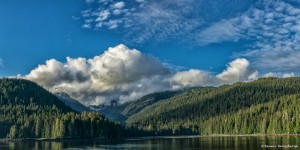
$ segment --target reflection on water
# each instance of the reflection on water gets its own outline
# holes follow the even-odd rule
[[[81,150],[86,149],[90,150],[107,149],[122,149],[126,150],[145,149],[206,149],[210,150],[227,149],[238,149],[249,150],[270,149],[265,146],[276,146],[276,149],[284,149],[277,146],[289,146],[289,149],[299,149],[300,143],[300,136],[250,136],[246,137],[232,136],[230,137],[154,137],[130,139],[119,141],[95,140],[78,140],[59,142],[40,141],[40,142],[29,141],[23,142],[0,142],[0,150],[39,150],[43,149],[48,150],[60,150],[64,149],[71,150]]]

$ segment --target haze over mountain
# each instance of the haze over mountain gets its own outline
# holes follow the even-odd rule
[[[179,90],[177,91],[168,91],[155,93],[149,94],[137,100],[130,102],[124,103],[126,104],[111,103],[111,105],[100,105],[96,106],[94,105],[90,106],[91,109],[95,111],[99,111],[100,112],[111,120],[118,121],[122,124],[126,125],[125,124],[127,119],[132,115],[139,112],[141,110],[148,106],[153,104],[161,100],[172,97],[173,96],[182,92],[183,92],[183,90]]]

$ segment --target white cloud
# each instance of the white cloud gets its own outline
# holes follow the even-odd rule
[[[108,27],[108,29],[113,29],[117,28],[120,23],[122,23],[122,21],[120,20],[110,20],[107,22],[105,22],[102,24]]]
[[[160,91],[197,86],[216,86],[224,84],[229,84],[240,81],[250,81],[249,77],[252,76],[255,71],[251,71],[249,62],[245,59],[237,59],[231,62],[225,70],[220,74],[215,76],[206,71],[197,69],[191,69],[187,71],[183,71],[173,70],[167,67],[156,58],[142,54],[139,50],[131,49],[122,44],[117,46],[109,48],[102,54],[89,59],[83,58],[73,58],[67,57],[67,61],[64,63],[53,59],[47,60],[45,64],[41,65],[31,71],[25,78],[36,82],[48,89],[54,92],[66,92],[74,98],[79,100],[86,105],[94,104],[107,103],[115,99],[122,103],[135,100],[147,94]]]
[[[243,58],[241,59],[239,58],[235,60],[231,62],[230,62],[226,69],[221,73],[217,75],[217,79],[218,78],[224,83],[234,83],[240,81],[247,81],[250,76],[252,77],[250,78],[256,78],[254,77],[253,77],[253,73],[255,73],[255,71],[251,71],[251,70],[249,67],[250,64],[249,61]]]
[[[104,10],[102,11],[97,13],[93,13],[96,14],[98,17],[94,20],[97,22],[106,20],[108,18],[110,14],[109,10]]]
[[[252,73],[248,75],[247,79],[250,81],[253,81],[259,78],[260,76],[259,77],[259,72],[257,71],[256,71],[252,72]]]
[[[203,86],[209,86],[216,85],[214,77],[209,73],[201,70],[191,69],[190,70],[176,73],[172,78],[173,84],[172,88],[175,89],[181,88],[184,87]]]
[[[123,9],[121,8],[125,7],[125,3],[123,1],[119,1],[121,2],[118,2],[112,5],[113,8],[116,9]]]
[[[292,73],[287,73],[283,74],[282,78],[283,77],[284,78],[295,77],[295,73],[291,72]]]
[[[169,86],[168,82],[163,80],[171,73],[169,69],[165,67],[155,58],[141,54],[141,52],[134,49],[132,50],[123,45],[119,45],[109,49],[103,54],[90,59],[80,58],[75,59],[67,57],[67,63],[62,63],[54,59],[47,60],[45,65],[40,65],[29,73],[25,78],[36,82],[48,89],[52,91],[64,91],[85,104],[96,104],[102,102],[108,102],[113,99],[119,99],[122,104],[127,101],[136,99],[146,94],[165,89]]]
[[[253,62],[256,67],[260,69],[265,69],[282,72],[283,71],[292,71],[297,70],[300,66],[300,60],[298,59],[300,56],[300,48],[298,43],[300,42],[300,30],[297,29],[300,23],[298,21],[300,18],[300,14],[295,13],[300,11],[300,9],[293,6],[287,3],[281,2],[273,2],[266,6],[269,7],[275,7],[276,12],[272,9],[262,11],[265,13],[272,13],[274,18],[272,24],[268,24],[264,22],[260,19],[255,20],[257,26],[263,27],[259,30],[255,30],[253,26],[249,31],[249,32],[255,35],[256,41],[253,46],[250,50],[241,54],[243,56],[249,57]],[[290,13],[286,13],[287,9]],[[259,11],[258,9],[254,11]],[[263,14],[260,15],[263,17]]]
[[[264,74],[263,77],[278,77],[278,75],[277,74],[273,72],[269,72],[269,73]]]
[[[203,30],[194,37],[197,39],[197,44],[204,45],[212,44],[213,43],[217,43],[225,41],[234,41],[238,40],[242,36],[239,28],[236,28],[234,24],[232,22],[225,20],[221,20],[223,21],[218,22],[207,28]]]
[[[25,77],[29,79],[37,82],[46,87],[52,87],[56,85],[63,84],[64,82],[73,83],[77,83],[86,81],[90,78],[89,77],[86,73],[88,69],[87,67],[89,67],[84,63],[86,62],[85,58],[72,59],[72,58],[67,57],[67,62],[68,63],[64,64],[54,59],[47,60],[45,65],[39,65],[36,69],[32,70],[28,76]]]
[[[227,68],[221,73],[215,76],[208,72],[201,70],[195,69],[187,70],[189,71],[178,72],[172,77],[173,87],[173,89],[176,89],[184,87],[203,86],[217,86],[225,84],[230,84],[242,81],[243,82],[251,81],[255,80],[260,77],[258,71],[251,69],[250,64],[248,60],[243,58],[237,58],[228,64]]]
[[[283,1],[270,1],[259,1],[244,13],[230,19],[220,21],[212,25],[201,31],[197,40],[199,44],[203,45],[227,41],[236,41],[240,39],[246,39],[254,41],[251,45],[250,43],[248,50],[235,55],[235,57],[245,57],[249,59],[257,69],[264,70],[271,70],[277,72],[286,72],[298,70],[300,66],[300,47],[298,43],[300,43],[300,8]]]
[[[14,76],[5,76],[5,78],[14,78],[23,79],[23,76],[20,74],[18,74]]]
[[[220,2],[201,0],[188,0],[184,1],[180,0],[166,0],[162,1],[152,0],[142,0],[130,1],[128,5],[125,6],[125,2],[112,0],[106,3],[96,4],[86,11],[82,11],[82,15],[84,19],[91,19],[96,20],[97,18],[92,14],[109,8],[110,13],[115,15],[110,16],[104,21],[102,23],[108,22],[111,20],[119,20],[121,23],[114,27],[113,29],[121,29],[127,33],[123,38],[126,43],[141,43],[148,40],[155,40],[159,41],[170,40],[176,40],[183,42],[194,40],[199,38],[198,32],[213,22],[220,20],[221,18],[226,19],[233,14],[236,14],[248,7],[250,3],[242,0],[236,0],[234,1],[228,0]],[[96,29],[108,28],[112,29],[110,26],[97,26],[95,22],[92,26]],[[230,12],[224,13],[224,11],[227,11],[232,8]],[[225,9],[223,5],[227,6]],[[209,10],[210,15],[207,14]]]
[[[119,15],[123,12],[119,9],[117,9],[113,11],[113,14],[115,15]]]
[[[91,24],[83,24],[82,27],[85,28],[91,28]]]
[[[54,92],[65,92],[69,94],[74,98],[79,100],[86,105],[95,104],[106,104],[113,100],[119,100],[120,104],[130,101],[135,100],[147,94],[160,91],[184,88],[184,87],[205,86],[218,86],[224,84],[230,84],[242,81],[251,81],[256,79],[260,76],[257,71],[251,68],[250,63],[245,58],[239,58],[230,62],[225,70],[218,75],[214,75],[206,71],[197,69],[192,69],[185,71],[176,71],[166,67],[156,58],[144,55],[139,50],[131,49],[123,45],[110,48],[100,55],[90,59],[82,58],[73,58],[67,57],[67,62],[63,63],[53,59],[47,60],[44,65],[40,65],[29,73],[25,78],[36,82],[48,89]],[[293,72],[289,73],[275,73],[271,72],[261,76],[264,77],[292,77],[296,75]]]
[[[264,77],[273,77],[284,78],[295,77],[296,76],[294,72],[287,73],[277,72],[269,72],[261,76]]]
[[[179,0],[167,0],[163,1],[151,0],[139,0],[127,2],[111,0],[99,3],[93,3],[90,9],[82,11],[82,17],[85,21],[84,22],[83,28],[120,30],[126,35],[122,35],[124,42],[131,45],[151,40],[160,41],[177,41],[181,43],[196,45],[205,45],[227,41],[249,40],[254,42],[250,44],[246,51],[239,53],[234,56],[236,58],[242,57],[251,60],[253,66],[260,70],[266,71],[285,72],[289,72],[297,70],[300,65],[299,56],[300,58],[300,47],[298,43],[300,43],[300,11],[299,6],[293,4],[297,1],[286,1],[280,0],[276,1],[268,0],[251,1],[237,0],[233,1],[229,0],[220,1],[192,0],[183,1]],[[99,12],[106,12],[106,14],[99,18]],[[86,20],[90,21],[87,24]]]
[[[119,45],[109,49],[100,56],[96,56],[92,59],[87,60],[91,66],[91,72],[93,75],[94,79],[101,79],[101,82],[106,83],[119,83],[128,82],[141,79],[145,77],[149,77],[162,74],[168,74],[168,69],[161,65],[161,63],[155,58],[149,57],[144,55],[139,51],[135,49],[131,50],[127,47],[123,45]]]

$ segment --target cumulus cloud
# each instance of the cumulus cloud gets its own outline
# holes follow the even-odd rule
[[[161,75],[168,74],[169,70],[162,65],[157,59],[152,57],[143,55],[140,51],[136,50],[135,49],[131,50],[127,47],[123,45],[119,45],[113,48],[109,48],[103,55],[97,56],[92,59],[88,60],[88,61],[91,66],[91,72],[93,75],[94,79],[97,79],[104,83],[109,83],[107,84],[116,83],[127,83],[132,81],[150,77],[157,75]]]
[[[54,59],[47,60],[44,65],[40,65],[29,73],[25,78],[36,82],[48,89],[54,92],[62,91],[68,93],[73,97],[80,100],[85,104],[97,104],[107,102],[110,100],[115,99],[120,100],[121,103],[131,100],[133,100],[146,94],[165,89],[168,85],[167,81],[164,81],[167,76],[171,75],[171,71],[160,63],[159,60],[153,57],[144,55],[139,51],[134,49],[132,50],[122,44],[115,47],[110,48],[101,55],[95,57],[90,59],[80,58],[75,59],[67,57],[67,61],[65,64]]]
[[[64,64],[54,59],[47,60],[45,65],[39,65],[36,69],[32,70],[28,76],[25,77],[29,79],[37,82],[46,87],[51,87],[65,83],[73,83],[73,82],[77,83],[86,81],[89,77],[89,76],[85,74],[88,69],[86,64],[86,60],[83,58],[74,59],[67,57],[67,62],[68,63]]]
[[[172,89],[176,89],[184,87],[203,86],[217,86],[225,84],[230,84],[242,81],[250,81],[255,80],[259,77],[259,73],[255,70],[250,67],[250,64],[248,60],[243,58],[237,58],[228,64],[226,69],[222,72],[221,73],[214,76],[210,73],[202,70],[193,69],[187,70],[189,71],[178,72],[173,76],[172,80],[174,84]]]
[[[282,77],[284,78],[295,77],[295,73],[291,72],[292,73],[284,73]]]
[[[218,78],[224,83],[232,83],[240,81],[244,81],[256,79],[258,78],[258,74],[257,71],[255,71],[249,68],[250,63],[249,62],[247,59],[243,58],[241,59],[239,58],[229,63],[226,70],[225,70],[221,73],[217,75],[217,79]]]
[[[223,72],[217,75],[214,75],[207,71],[196,69],[192,69],[185,71],[180,71],[168,67],[154,57],[145,55],[135,49],[130,49],[123,44],[111,47],[102,54],[89,59],[78,57],[80,58],[73,58],[67,57],[66,63],[60,62],[54,59],[47,60],[45,64],[39,65],[28,74],[24,78],[34,81],[53,92],[66,92],[72,97],[87,105],[96,104],[105,104],[110,103],[111,100],[117,100],[121,103],[125,103],[129,101],[135,100],[147,94],[160,91],[178,89],[187,87],[202,86],[215,86],[234,83],[240,81],[248,81],[252,78],[256,78],[257,72],[251,69],[250,64],[245,58],[237,59],[231,62]]]
[[[264,74],[263,77],[277,77],[278,76],[277,73],[271,72]]]
[[[201,70],[193,69],[189,69],[191,70],[179,72],[175,74],[172,78],[173,84],[172,89],[176,89],[184,87],[202,86],[212,86],[217,84],[214,77],[208,72],[206,72]]]
[[[230,63],[227,69],[219,75],[215,76],[208,72],[197,69],[193,69],[186,71],[177,71],[167,67],[156,58],[142,54],[141,52],[135,49],[130,49],[123,44],[111,47],[102,54],[89,59],[83,58],[73,58],[67,57],[65,64],[54,59],[47,60],[45,64],[39,66],[31,71],[25,78],[36,82],[53,92],[65,92],[69,94],[74,98],[79,100],[84,104],[88,105],[93,104],[99,104],[108,103],[112,100],[119,100],[120,103],[124,103],[130,101],[135,100],[140,97],[153,92],[196,86],[215,86],[227,83],[233,83],[239,81],[248,80],[249,73],[249,62],[244,59],[238,59]]]

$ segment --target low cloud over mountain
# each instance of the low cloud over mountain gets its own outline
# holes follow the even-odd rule
[[[83,58],[73,58],[67,57],[67,62],[60,62],[54,59],[47,60],[45,64],[40,65],[29,73],[25,78],[36,82],[48,89],[54,92],[65,92],[69,94],[74,98],[79,100],[86,105],[93,104],[99,104],[108,103],[112,100],[119,100],[120,103],[123,103],[134,100],[149,93],[166,90],[178,89],[186,87],[199,86],[217,86],[223,84],[228,84],[240,81],[249,81],[257,78],[258,74],[254,69],[251,69],[250,64],[247,59],[239,58],[229,63],[227,67],[222,73],[215,75],[203,70],[196,69],[192,69],[184,71],[174,71],[177,70],[166,66],[156,58],[151,56],[146,55],[135,49],[130,49],[124,45],[121,44],[114,47],[111,47],[102,54],[89,59]]]

